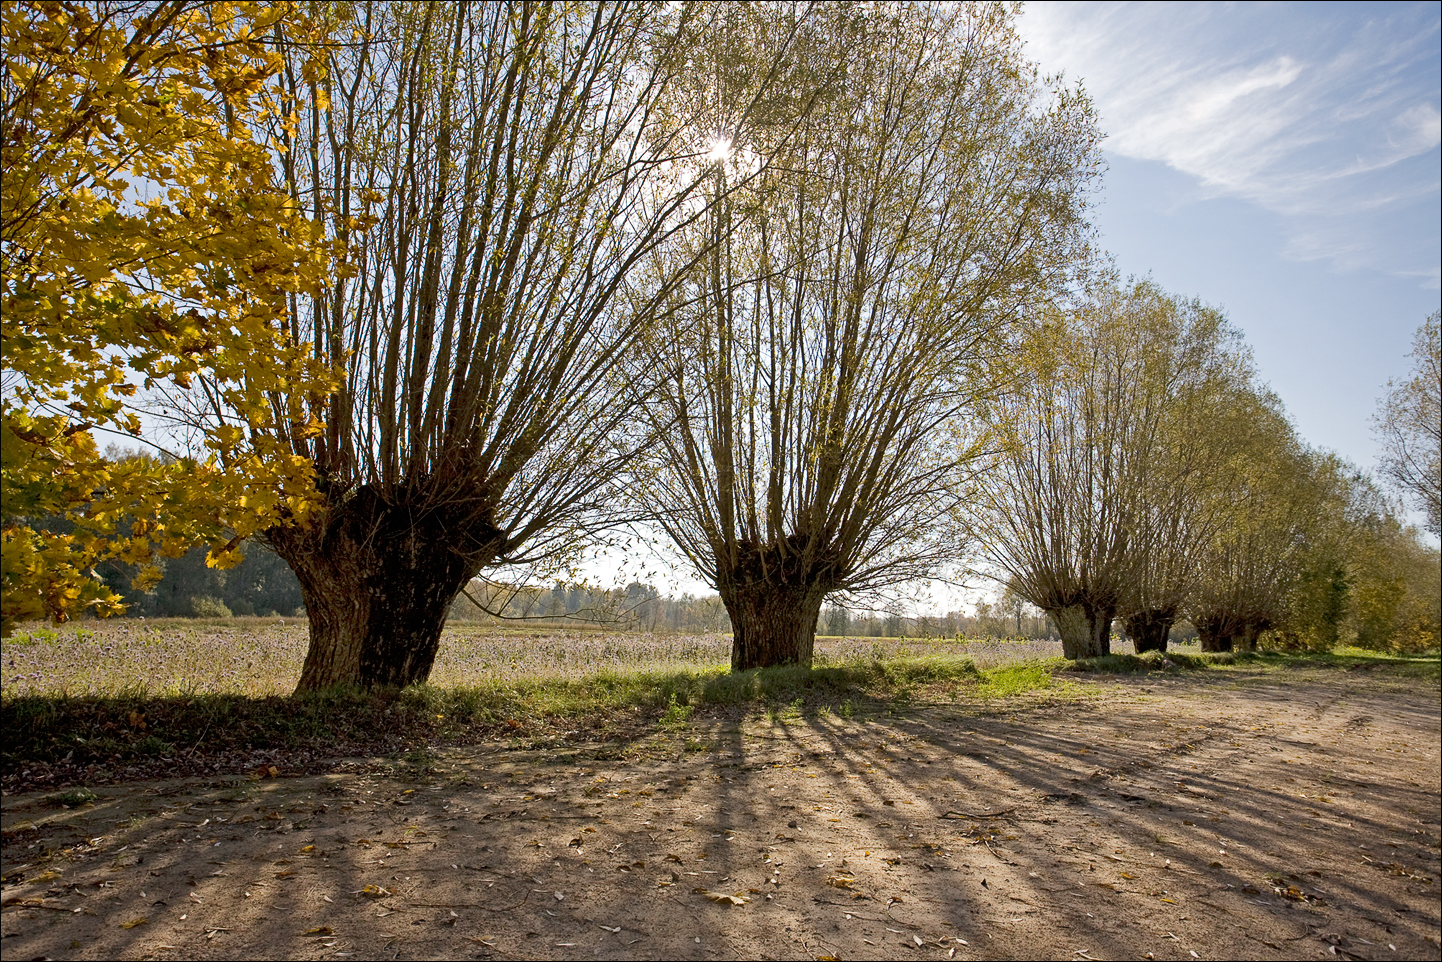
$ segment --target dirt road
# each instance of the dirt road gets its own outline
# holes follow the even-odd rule
[[[522,749],[486,744],[393,761],[359,760],[327,776],[136,783],[99,788],[94,802],[67,810],[51,794],[5,797],[3,951],[6,958],[935,958],[1422,959],[1439,957],[1439,686],[1365,671],[1238,671],[1080,680],[1047,697],[1007,703],[911,704],[880,715],[695,717],[687,728],[633,743]]]

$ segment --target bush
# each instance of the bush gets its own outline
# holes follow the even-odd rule
[[[198,596],[191,599],[192,614],[196,617],[207,618],[227,618],[232,617],[232,611],[220,600],[211,596]]]

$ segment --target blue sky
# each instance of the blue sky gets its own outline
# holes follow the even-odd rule
[[[1439,238],[1441,231],[1439,87],[1442,5],[1435,3],[1032,3],[1017,22],[1030,60],[1086,89],[1098,109],[1108,167],[1096,214],[1102,242],[1124,274],[1151,275],[1164,289],[1221,307],[1253,346],[1262,376],[1279,393],[1305,439],[1371,469],[1377,453],[1368,422],[1389,379],[1407,374],[1412,333],[1439,304]]]

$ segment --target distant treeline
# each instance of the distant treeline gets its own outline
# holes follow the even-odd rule
[[[135,590],[131,583],[137,572],[136,566],[110,561],[97,567],[103,582],[123,598],[127,616],[160,617],[208,617],[294,615],[304,615],[300,585],[295,575],[286,563],[262,545],[251,543],[246,546],[244,561],[226,571],[206,565],[207,548],[198,547],[177,558],[155,558],[163,573],[160,581],[149,590]]]
[[[585,624],[635,631],[690,633],[730,632],[731,622],[718,594],[665,596],[649,584],[633,583],[623,589],[602,589],[562,583],[549,588],[476,582],[452,605],[450,619],[466,623],[503,625],[529,622],[559,626]],[[164,572],[159,582],[147,592],[130,587],[136,567],[112,562],[98,568],[104,582],[125,600],[128,616],[161,617],[304,616],[300,585],[290,568],[265,546],[253,542],[245,548],[245,561],[226,571],[206,565],[206,550],[198,547],[175,559],[157,559]],[[943,615],[912,616],[896,613],[855,611],[833,605],[822,609],[817,634],[825,636],[926,638],[940,637],[1045,639],[1059,637],[1055,625],[1037,609],[1006,593],[999,601],[979,603],[971,614],[956,610]],[[1196,631],[1184,622],[1173,631],[1173,642],[1195,639]]]
[[[550,588],[505,586],[477,582],[451,606],[450,619],[471,623],[499,625],[520,622],[561,625],[580,623],[615,626],[627,630],[678,632],[729,632],[732,625],[719,595],[667,597],[648,584],[634,583],[623,589],[607,590],[560,584]],[[974,615],[956,611],[942,615],[912,616],[896,613],[855,611],[835,606],[823,608],[818,625],[819,636],[883,637],[1056,638],[1057,630],[1046,615],[1010,596],[996,602],[979,604]],[[1195,636],[1195,631],[1185,624],[1174,633],[1178,642]]]

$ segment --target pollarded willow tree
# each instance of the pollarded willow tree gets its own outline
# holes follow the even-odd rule
[[[1022,308],[1083,258],[1085,193],[1097,168],[1097,135],[1089,104],[1081,94],[1041,81],[1025,60],[1008,11],[993,5],[828,7],[818,43],[808,47],[817,75],[838,76],[764,177],[745,193],[732,190],[733,179],[751,168],[751,143],[736,137],[711,174],[710,245],[644,356],[652,428],[647,472],[635,486],[661,527],[722,598],[733,625],[733,670],[811,661],[819,610],[828,594],[866,592],[930,574],[957,550],[950,519],[964,490],[977,447],[958,426],[994,388],[996,364]],[[726,101],[726,79],[718,73],[716,100]]]
[[[697,158],[710,148],[710,134],[682,95],[695,53],[710,41],[720,10],[713,4],[518,2],[484,4],[418,3],[335,5],[322,35],[276,35],[289,63],[272,92],[286,121],[272,127],[279,178],[349,257],[321,293],[292,303],[293,339],[347,368],[340,390],[306,397],[310,416],[285,420],[275,434],[312,465],[322,507],[311,523],[270,528],[266,540],[299,576],[312,637],[299,688],[407,684],[428,677],[449,605],[470,579],[489,566],[523,563],[569,549],[586,518],[609,508],[612,478],[629,453],[622,444],[629,403],[616,378],[618,360],[663,307],[685,260],[672,271],[633,270],[684,236],[722,201]],[[256,430],[220,404],[196,412],[212,431],[220,421]],[[774,76],[762,70],[751,96],[764,97]],[[787,56],[784,37],[768,62]],[[744,134],[745,103],[734,114]]]
[[[1119,595],[1118,616],[1137,653],[1166,650],[1171,628],[1201,575],[1201,553],[1229,518],[1222,493],[1233,490],[1240,476],[1251,425],[1249,397],[1254,376],[1248,348],[1219,312],[1198,302],[1170,298],[1150,283],[1134,284],[1117,336],[1132,338],[1131,348],[1144,359],[1137,375],[1146,381],[1133,387],[1131,415],[1140,425],[1133,439],[1148,446],[1140,455],[1126,537],[1132,570]]]
[[[1186,605],[1186,614],[1197,629],[1203,651],[1252,650],[1263,632],[1273,628],[1286,629],[1305,578],[1322,579],[1321,593],[1332,597],[1333,612],[1322,611],[1314,620],[1335,625],[1341,618],[1346,595],[1344,545],[1349,482],[1345,466],[1333,455],[1308,449],[1296,435],[1275,397],[1258,393],[1251,411],[1252,432],[1246,442],[1236,483],[1218,492],[1224,520],[1213,537],[1201,547],[1201,573]]]
[[[1199,303],[1177,301],[1146,282],[1104,289],[1074,310],[1047,312],[1023,355],[1026,374],[1019,387],[988,409],[1000,452],[983,485],[978,523],[989,560],[1016,592],[1047,612],[1059,629],[1067,658],[1108,655],[1113,620],[1122,617],[1139,650],[1160,649],[1196,577],[1198,552],[1221,522],[1215,489],[1233,470],[1240,417],[1231,400],[1250,386],[1248,357],[1222,317]]]

